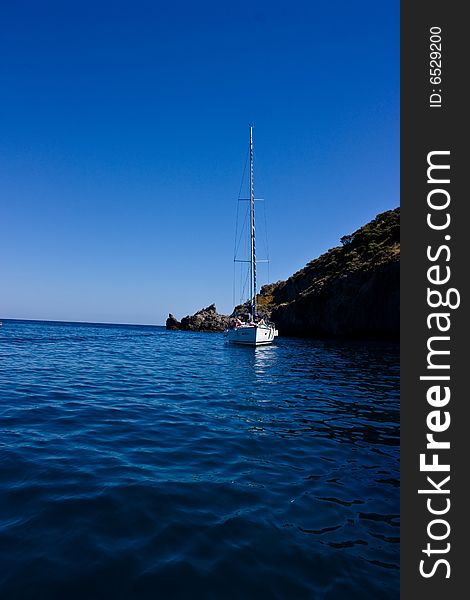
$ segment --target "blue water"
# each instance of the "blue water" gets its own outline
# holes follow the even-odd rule
[[[191,598],[212,599],[312,599],[399,598],[399,367],[396,344],[279,339],[274,346],[255,349],[227,345],[222,335],[166,331],[162,328],[4,321],[0,334],[0,593],[1,599]]]

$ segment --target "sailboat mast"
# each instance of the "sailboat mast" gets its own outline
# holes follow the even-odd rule
[[[251,302],[251,315],[253,322],[257,311],[256,304],[256,297],[257,293],[256,284],[256,256],[255,233],[255,203],[254,192],[253,169],[253,126],[250,124],[250,176],[249,180],[250,194],[250,210],[251,232],[251,276],[250,280]]]

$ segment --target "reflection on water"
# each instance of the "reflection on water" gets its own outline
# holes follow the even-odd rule
[[[6,321],[0,334],[0,426],[1,430],[0,493],[0,593],[1,597],[94,598],[329,598],[398,598],[399,411],[397,346],[388,344],[279,339],[271,346],[256,348],[229,346],[221,335],[168,332],[160,328],[65,325]]]

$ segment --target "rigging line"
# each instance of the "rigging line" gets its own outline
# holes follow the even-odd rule
[[[240,199],[242,190],[243,184],[245,178],[247,163],[248,162],[249,150],[247,150],[245,159],[245,163],[242,176],[239,192],[238,197],[238,199]]]
[[[236,258],[237,244],[238,227],[239,209],[239,202],[243,185],[243,184],[245,177],[247,163],[248,157],[248,152],[245,159],[245,163],[241,180],[240,188],[239,190],[237,202],[236,228],[235,234],[234,253],[234,258]]]
[[[240,233],[240,237],[238,241],[238,245],[236,245],[234,257],[234,261],[238,255],[238,253],[245,229],[247,227],[248,219],[249,208],[247,207],[245,214],[245,218],[244,219],[242,228]],[[237,212],[237,216],[238,218],[238,214]]]
[[[239,209],[239,202],[237,201],[236,221],[235,239],[234,242],[234,261],[236,257],[237,247],[238,227]]]
[[[269,247],[268,243],[267,226],[267,215],[266,204],[265,202],[263,208],[264,218],[265,240],[265,246],[267,262],[267,266],[268,284],[270,283],[270,279],[269,272],[270,264]]]
[[[236,283],[235,285],[236,269],[236,264],[234,260],[233,267],[233,282],[232,289],[233,287],[232,294],[232,306],[235,307],[235,291]]]
[[[249,269],[247,269],[246,277],[245,278],[245,282],[241,291],[240,304],[242,305],[244,304],[245,292],[247,286],[250,273]]]
[[[269,247],[268,243],[267,226],[267,212],[265,204],[263,207],[264,224],[265,244],[266,257],[268,261],[269,259]]]
[[[237,202],[236,221],[236,226],[234,244],[234,259],[233,282],[233,296],[232,300],[235,307],[236,281],[236,268],[235,261],[245,226],[245,221],[243,224],[240,234],[240,239],[237,244],[238,233],[239,213],[239,202],[245,178],[248,159],[249,151],[246,152],[245,161],[238,196]],[[241,287],[241,278],[240,280],[240,289]],[[245,220],[246,222],[246,215]]]

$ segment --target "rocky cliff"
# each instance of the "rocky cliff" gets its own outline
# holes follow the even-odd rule
[[[398,208],[378,215],[375,219],[351,234],[341,238],[341,246],[335,247],[311,262],[288,279],[262,288],[259,297],[259,310],[268,313],[276,324],[281,335],[374,338],[397,339],[399,335],[399,271],[400,249],[400,215]]]
[[[399,333],[399,294],[400,220],[399,207],[378,215],[375,219],[351,234],[340,239],[341,246],[336,247],[310,262],[302,269],[286,280],[264,286],[257,298],[259,312],[269,315],[276,324],[280,334],[308,337],[336,337],[398,339]],[[171,314],[167,322],[167,329],[180,329],[200,331],[221,331],[229,325],[234,315],[248,312],[246,304],[236,307],[231,317],[218,314],[214,304],[192,316],[185,317],[180,323]]]

